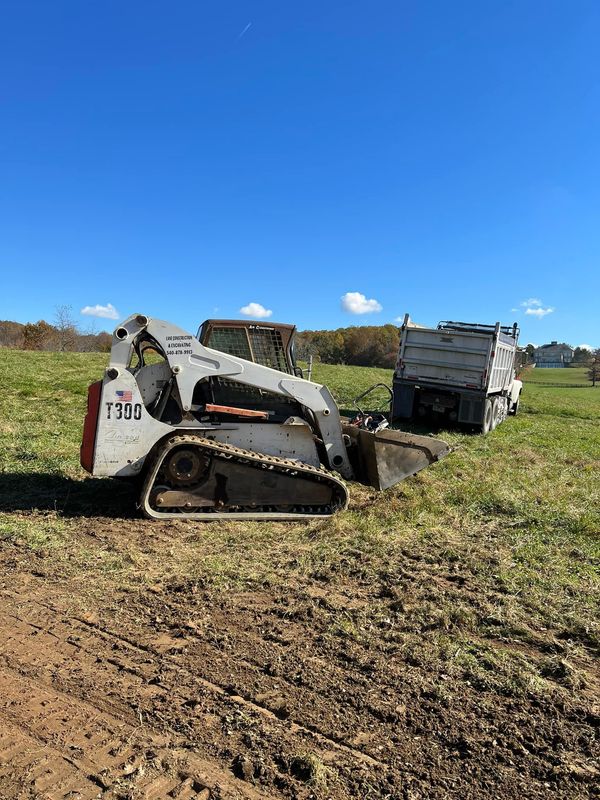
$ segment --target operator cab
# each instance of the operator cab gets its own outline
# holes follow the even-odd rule
[[[242,320],[227,320],[207,319],[199,328],[197,338],[205,347],[273,369],[286,374],[302,377],[302,371],[295,363],[293,348],[296,327],[292,325],[275,323],[269,325]],[[296,399],[249,386],[230,378],[215,377],[197,384],[193,399],[193,403],[229,406],[256,411],[267,411],[271,422],[280,422],[292,416],[303,417],[304,412]]]
[[[296,366],[293,347],[296,328],[295,325],[274,323],[268,325],[242,320],[226,320],[208,319],[201,324],[196,337],[204,346],[292,375],[302,376],[302,371]]]

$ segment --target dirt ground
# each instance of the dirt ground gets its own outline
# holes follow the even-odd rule
[[[368,641],[331,634],[332,622],[345,612],[368,608],[373,590],[357,581],[341,588],[313,578],[254,591],[229,591],[179,579],[134,590],[118,586],[98,596],[77,573],[56,575],[50,554],[6,542],[0,544],[0,796],[1,800],[100,798],[360,798],[401,798],[408,800],[452,798],[580,798],[597,796],[598,774],[593,765],[599,719],[595,678],[590,674],[576,702],[559,693],[533,699],[505,695],[454,677],[393,645],[393,638],[377,632],[397,623],[417,584],[456,602],[471,589],[467,582],[422,563],[408,561],[401,584],[377,586],[377,600],[390,610]],[[185,526],[99,518],[81,521],[79,535],[119,549],[125,533],[146,554],[161,554],[175,536],[187,535]]]

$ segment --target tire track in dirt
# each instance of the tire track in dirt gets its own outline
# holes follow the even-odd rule
[[[329,632],[344,597],[309,597],[320,587],[275,588],[252,592],[218,592],[186,582],[124,590],[103,599],[85,590],[80,581],[33,571],[30,557],[10,551],[0,604],[0,670],[29,681],[30,693],[47,691],[60,711],[61,699],[84,704],[90,713],[81,730],[93,730],[95,715],[104,715],[113,724],[124,724],[133,753],[107,772],[110,789],[94,783],[101,770],[101,757],[88,745],[94,770],[80,772],[91,781],[92,797],[113,798],[134,779],[196,780],[196,795],[209,789],[211,797],[272,797],[308,800],[316,789],[294,764],[305,753],[327,769],[327,797],[338,800],[360,797],[429,800],[472,796],[535,800],[592,797],[592,717],[577,719],[578,708],[506,698],[447,679],[441,703],[429,671],[406,660],[381,629],[373,627],[364,643]],[[72,754],[58,732],[60,719],[54,718],[52,734],[41,740],[19,712],[12,716],[2,711],[0,686],[0,729],[17,733],[38,759],[41,742],[71,767]],[[46,796],[12,792],[6,800]],[[158,788],[156,798],[170,798],[165,788]],[[27,762],[14,775],[29,776]],[[213,782],[201,776],[213,765]],[[288,708],[278,705],[281,695],[287,696]],[[137,756],[146,773],[135,772]]]
[[[218,657],[220,670],[228,672],[232,680],[236,671],[239,678],[234,689],[231,682],[227,686],[192,672],[185,664],[177,663],[177,670],[180,676],[184,674],[208,690],[252,710],[285,727],[293,734],[298,733],[314,738],[319,745],[343,752],[350,756],[371,766],[387,768],[385,763],[354,747],[341,736],[325,732],[316,726],[312,727],[281,716],[281,706],[271,706],[266,702],[260,702],[255,694],[245,691],[243,687],[248,684],[248,671],[258,674],[263,672],[261,664],[238,656],[231,658],[220,651],[214,652],[214,648],[192,635],[183,645],[182,640],[168,635],[155,637],[159,647],[176,650],[185,646],[188,651],[187,655],[197,661],[204,673],[209,672],[214,660]],[[138,639],[120,635],[96,622],[74,617],[80,623],[92,627],[109,641],[116,639],[135,650],[161,656],[161,650],[149,643],[144,643]],[[287,678],[281,675],[277,680],[286,683],[290,689],[295,688]],[[276,697],[281,695],[276,689],[272,692]],[[310,698],[306,707],[310,708]],[[188,652],[191,646],[194,652]]]
[[[69,618],[68,628],[70,632],[65,641],[97,659],[99,648],[97,638],[101,637],[112,649],[117,641],[120,648],[125,650],[127,661],[111,655],[105,656],[105,661],[120,670],[138,678],[143,691],[150,695],[174,694],[183,704],[190,699],[188,695],[169,688],[169,683],[164,681],[168,670],[176,671],[179,685],[183,674],[194,683],[217,695],[260,714],[276,724],[288,729],[293,735],[298,733],[313,738],[322,747],[337,750],[371,766],[386,767],[384,763],[353,747],[342,739],[335,739],[315,728],[310,728],[295,721],[281,718],[278,713],[267,705],[259,702],[249,693],[234,693],[230,684],[226,686],[209,680],[182,664],[166,665],[161,669],[162,677],[160,686],[153,682],[156,677],[156,665],[166,654],[177,655],[172,651],[183,648],[183,641],[166,635],[155,637],[148,642],[118,633],[102,625],[97,618],[74,616]],[[30,616],[13,616],[15,624],[24,623],[48,637],[61,642],[55,631],[60,628],[60,609],[39,600],[28,604]],[[193,655],[202,669],[206,670],[206,658],[214,655],[208,646],[203,653]],[[236,657],[235,663],[243,669],[255,670],[257,665]],[[218,655],[228,669],[232,666],[219,650]],[[156,660],[150,660],[144,655],[152,655]],[[108,697],[103,705],[111,705]],[[83,627],[78,630],[74,622]],[[9,638],[14,640],[14,634]]]
[[[110,696],[119,680],[106,674],[107,668],[94,670],[98,656],[46,629],[37,622],[22,619],[18,614],[7,614],[5,594],[0,624],[0,639],[3,643],[0,668],[0,796],[4,800],[27,798],[58,800],[65,798],[98,798],[125,797],[127,791],[147,800],[169,798],[205,800],[215,797],[258,799],[267,796],[211,762],[182,749],[182,741],[135,722],[135,714],[116,703]],[[88,673],[86,697],[56,688],[53,682],[61,682],[58,674],[69,669]],[[118,659],[105,661],[117,674]],[[107,699],[94,697],[107,688]],[[82,655],[90,655],[90,664],[85,664]]]
[[[448,793],[477,784],[485,796],[504,792],[503,796],[547,798],[549,788],[558,789],[554,797],[584,797],[588,787],[584,785],[595,773],[589,770],[585,759],[575,755],[592,733],[586,718],[580,719],[578,710],[561,707],[561,724],[545,720],[539,703],[489,696],[472,690],[469,684],[458,687],[463,702],[439,704],[430,680],[423,684],[419,669],[408,669],[403,660],[388,656],[386,664],[379,658],[369,676],[357,675],[356,664],[348,665],[340,680],[334,649],[320,650],[318,629],[326,618],[300,618],[282,640],[285,648],[295,642],[300,648],[289,647],[293,654],[282,665],[275,679],[288,685],[286,675],[293,676],[301,659],[294,665],[293,656],[303,655],[303,650],[331,652],[332,658],[321,671],[327,693],[311,695],[334,717],[348,701],[354,708],[354,698],[347,698],[340,690],[345,681],[355,684],[358,720],[366,734],[358,737],[361,747],[382,749],[380,745],[389,742],[394,749],[388,765],[404,784],[429,788],[423,797],[449,797]],[[208,593],[202,594],[196,607],[193,597],[183,591],[178,603],[179,587],[173,587],[159,607],[147,594],[128,611],[129,615],[145,616],[151,628],[152,608],[160,610],[160,626],[169,631],[171,620],[165,610],[172,610],[172,634],[192,639],[185,646],[185,658],[205,657],[205,649],[196,649],[196,634],[190,637],[186,620],[202,604],[213,625],[227,633],[216,658],[226,665],[225,670],[234,680],[237,674],[232,666],[240,656],[253,666],[261,667],[261,659],[252,657],[254,644],[273,649],[272,630],[261,643],[255,632],[265,633],[265,618],[283,598],[271,595],[270,608],[260,600],[261,612],[255,616],[238,593],[230,600],[211,602]],[[548,736],[561,748],[560,756],[548,745]],[[324,665],[325,658],[312,658],[310,663]],[[397,715],[388,698],[400,703]],[[547,710],[555,717],[555,707],[549,702]],[[437,774],[435,791],[431,783],[431,774]],[[559,774],[563,783],[559,790],[555,783]],[[375,695],[375,703],[363,701],[371,695]],[[581,783],[574,788],[572,776]],[[374,649],[382,643],[375,640]],[[502,790],[494,788],[500,782]]]
[[[292,720],[283,720],[279,714],[267,705],[259,702],[253,694],[244,692],[240,686],[236,687],[237,695],[232,689],[231,685],[227,686],[211,681],[196,674],[192,675],[191,671],[180,664],[177,669],[180,674],[185,673],[197,683],[208,690],[233,702],[258,713],[270,720],[285,727],[292,734],[300,733],[306,736],[311,737],[322,747],[326,747],[341,751],[350,756],[371,766],[386,767],[386,764],[353,747],[341,738],[335,738],[315,728],[306,726]],[[133,648],[159,656],[160,651],[149,645],[145,645],[136,640],[116,635],[105,627],[98,627],[98,631],[109,640],[117,638]],[[254,669],[256,665],[237,657],[234,662],[242,669]],[[168,647],[178,647],[178,641],[169,637],[158,637],[161,642]],[[79,623],[96,625],[75,617]],[[206,669],[206,661],[203,668]]]
[[[165,798],[208,800],[215,795],[234,798],[257,798],[261,796],[249,787],[234,787],[235,779],[202,759],[187,756],[177,766],[173,750],[168,749],[164,738],[151,731],[136,731],[131,725],[78,698],[59,692],[3,666],[0,670],[0,787],[5,798],[33,797],[48,800],[61,800],[65,798],[105,798],[122,796],[125,791],[135,791],[137,796],[150,800]]]
[[[141,719],[166,728],[182,747],[195,738],[199,724],[197,719],[192,726],[182,724],[181,710],[196,704],[200,689],[203,696],[201,705],[209,706],[222,717],[249,712],[257,716],[271,729],[271,738],[278,740],[289,753],[315,749],[330,764],[341,760],[351,769],[360,761],[367,767],[385,767],[379,761],[352,747],[290,720],[282,719],[267,707],[246,696],[232,692],[231,688],[203,678],[201,669],[192,671],[185,665],[173,663],[173,649],[181,646],[181,642],[160,635],[149,643],[111,630],[92,617],[68,617],[63,607],[12,592],[3,592],[0,638],[4,643],[0,659],[5,669],[35,678],[37,686],[51,687],[55,693],[51,707],[60,707],[56,692],[61,689],[66,698],[85,697],[94,705],[88,714],[110,715],[129,731],[142,730]],[[208,731],[197,739],[198,744],[214,749],[215,731]],[[72,708],[62,716],[85,725]],[[122,773],[111,774],[107,784],[123,779]],[[101,756],[93,752],[89,759],[93,762]],[[143,739],[157,744],[155,735]],[[158,744],[165,749],[164,735]],[[202,667],[201,658],[195,662]],[[244,796],[255,796],[248,791]]]

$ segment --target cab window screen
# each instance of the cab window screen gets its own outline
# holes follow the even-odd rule
[[[256,363],[284,372],[288,372],[285,356],[281,334],[279,330],[259,329],[250,330],[249,333]]]
[[[241,328],[213,328],[206,343],[207,346],[216,350],[247,360],[252,361],[252,357],[247,336],[245,330]]]

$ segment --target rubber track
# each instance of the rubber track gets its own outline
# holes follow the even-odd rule
[[[348,493],[344,482],[323,468],[317,468],[302,462],[247,450],[200,436],[187,434],[180,434],[171,437],[163,444],[154,457],[145,479],[140,496],[140,506],[144,514],[150,518],[185,518],[208,521],[212,519],[254,519],[287,520],[326,517],[347,507]],[[298,511],[273,511],[271,506],[258,506],[251,512],[229,511],[225,510],[188,513],[182,512],[160,512],[150,507],[149,498],[160,464],[164,457],[166,448],[170,450],[177,446],[190,444],[210,451],[212,456],[225,460],[235,459],[240,463],[258,468],[280,471],[284,473],[294,472],[321,482],[326,481],[330,483],[334,492],[334,502],[325,506],[297,506]]]

